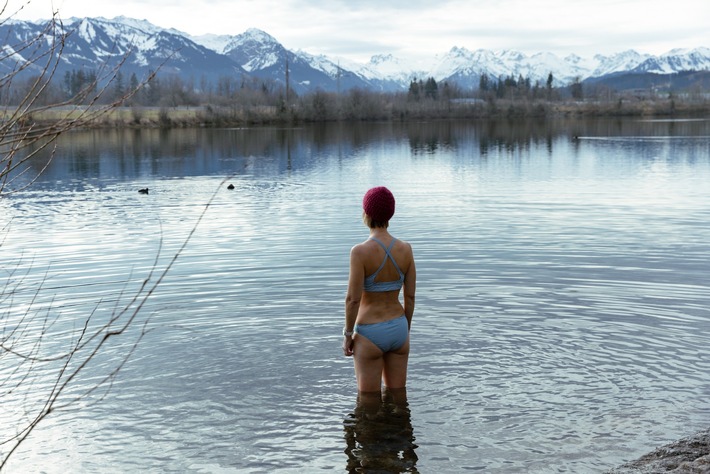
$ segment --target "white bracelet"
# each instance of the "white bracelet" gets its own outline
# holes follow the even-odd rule
[[[343,336],[348,337],[349,337],[353,336],[354,332],[354,330],[352,331],[347,331],[344,327],[343,332]]]

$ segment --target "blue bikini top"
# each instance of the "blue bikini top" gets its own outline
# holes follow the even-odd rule
[[[368,292],[377,292],[396,291],[400,290],[404,282],[404,276],[396,262],[392,256],[390,251],[397,239],[393,238],[393,239],[388,248],[379,240],[373,237],[369,238],[375,241],[384,249],[386,254],[381,265],[379,267],[373,274],[365,277],[364,284],[364,290]],[[384,268],[388,258],[392,261],[399,275],[399,279],[394,281],[380,282],[376,282],[375,280],[380,271]]]

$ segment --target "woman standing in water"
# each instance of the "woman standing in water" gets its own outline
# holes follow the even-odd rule
[[[350,254],[350,266],[348,287],[345,306],[345,320],[343,350],[346,356],[353,356],[359,393],[381,392],[383,381],[386,389],[405,389],[409,348],[409,332],[414,309],[416,282],[416,271],[411,245],[395,238],[388,231],[389,221],[395,213],[395,198],[387,188],[382,186],[369,189],[363,199],[363,219],[370,231],[369,239],[353,247]],[[403,305],[398,297],[403,289]]]

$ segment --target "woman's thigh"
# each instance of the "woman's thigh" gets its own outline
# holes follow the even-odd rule
[[[354,339],[353,355],[358,388],[359,392],[371,392],[380,391],[381,387],[384,364],[384,359],[382,351],[373,343],[363,336],[356,335]]]
[[[400,348],[395,351],[389,352],[383,355],[383,360],[384,364],[382,377],[386,387],[393,389],[405,388],[406,384],[408,360],[410,344],[408,338],[406,343]]]

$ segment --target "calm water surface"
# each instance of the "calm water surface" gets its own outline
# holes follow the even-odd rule
[[[270,129],[79,132],[62,138],[51,166],[31,188],[0,201],[0,256],[3,338],[15,347],[42,357],[58,353],[76,341],[86,319],[93,329],[129,306],[118,327],[135,311],[130,301],[147,278],[150,289],[211,203],[181,255],[122,335],[111,339],[59,399],[60,407],[41,423],[12,457],[7,472],[339,472],[363,465],[381,472],[600,472],[710,425],[710,121],[624,121],[549,123],[457,123],[343,126]],[[384,183],[398,198],[391,233],[413,244],[419,270],[407,397],[357,401],[351,361],[340,350],[349,248],[368,236],[360,218],[360,198],[366,189]],[[62,362],[37,362],[20,383],[17,358],[5,352],[0,358],[1,420],[5,437],[28,420],[50,391]],[[113,382],[90,391],[133,350]]]

